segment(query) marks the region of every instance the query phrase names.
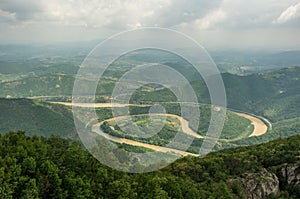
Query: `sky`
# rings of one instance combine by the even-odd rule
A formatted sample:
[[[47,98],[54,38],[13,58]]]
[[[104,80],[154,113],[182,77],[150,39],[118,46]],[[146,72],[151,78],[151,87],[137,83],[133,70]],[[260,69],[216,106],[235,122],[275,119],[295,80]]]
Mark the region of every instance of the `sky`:
[[[19,43],[53,43],[101,40],[123,31],[145,27],[157,27],[168,28],[182,32],[190,36],[205,47],[213,49],[300,49],[300,0],[253,0],[249,1],[241,0],[120,0],[0,0],[0,44]]]

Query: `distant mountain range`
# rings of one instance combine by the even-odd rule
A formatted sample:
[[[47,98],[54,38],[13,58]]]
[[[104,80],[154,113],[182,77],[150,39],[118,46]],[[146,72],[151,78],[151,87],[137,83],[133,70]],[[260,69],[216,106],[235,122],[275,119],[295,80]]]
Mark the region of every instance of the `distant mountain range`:
[[[58,44],[35,44],[13,45],[0,45],[0,73],[19,73],[31,71],[32,73],[32,63],[43,62],[47,65],[51,64],[55,60],[56,62],[63,60],[69,62],[73,59],[78,67],[88,54],[101,40],[94,40],[96,41]],[[211,50],[213,51],[208,50],[209,53],[218,67],[223,72],[229,72],[237,74],[251,74],[253,73],[272,70],[289,66],[300,66],[300,50],[273,51],[237,50]],[[145,51],[134,53],[129,57],[139,60],[164,61],[172,56],[166,56],[159,59],[157,55],[162,53]],[[19,69],[11,66],[16,65],[20,65]],[[38,67],[44,67],[43,64],[39,64]],[[178,61],[178,56],[175,60]]]

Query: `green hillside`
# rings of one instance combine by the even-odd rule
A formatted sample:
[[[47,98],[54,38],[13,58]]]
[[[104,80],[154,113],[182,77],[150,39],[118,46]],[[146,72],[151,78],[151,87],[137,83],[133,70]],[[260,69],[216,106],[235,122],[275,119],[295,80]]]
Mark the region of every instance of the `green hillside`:
[[[15,97],[19,97],[42,96],[57,96],[66,95],[70,96],[72,94],[72,90],[74,81],[74,75],[54,74],[48,74],[46,75],[30,77],[26,77],[26,78],[13,81],[5,82],[0,85],[1,97],[8,97],[6,96]]]
[[[300,116],[299,108],[300,108],[299,98],[300,88],[300,67],[289,67],[272,72],[260,74],[254,74],[247,76],[239,76],[226,73],[222,74],[226,92],[228,107],[231,108],[256,114],[265,116],[273,121],[292,118]],[[149,101],[156,101],[163,102],[176,101],[176,98],[170,90],[165,89],[149,92],[142,88],[140,88],[131,98],[131,103],[146,103]],[[195,91],[200,102],[203,103],[210,103],[209,94],[205,84],[201,79],[196,81],[192,81],[191,84]]]
[[[70,110],[63,106],[59,105],[52,105],[26,99],[0,99],[0,134],[6,133],[9,131],[14,131],[21,130],[25,131],[30,135],[42,135],[47,136],[54,135],[64,137],[70,137],[75,138],[76,132],[73,120],[73,116]]]
[[[227,97],[228,107],[236,110],[243,111],[259,115],[269,119],[273,125],[273,129],[266,134],[260,137],[248,138],[242,141],[237,141],[233,144],[224,143],[223,147],[231,147],[243,144],[260,143],[284,136],[284,137],[300,133],[298,126],[300,115],[299,108],[300,110],[300,67],[288,67],[276,71],[259,74],[254,74],[246,76],[239,76],[226,73],[222,74],[225,86]],[[47,74],[47,75],[27,77],[11,81],[7,81],[0,83],[0,88],[2,97],[10,96],[15,97],[38,96],[55,96],[50,99],[60,101],[70,99],[74,80],[74,75],[54,74]],[[125,72],[129,70],[133,65],[129,58],[116,63],[111,69],[106,72],[105,77],[101,79],[100,85],[97,90],[97,101],[102,102],[106,100],[105,96],[109,96],[114,86],[114,82]],[[130,100],[131,103],[168,102],[177,101],[175,96],[170,90],[166,89],[157,88],[157,85],[145,85],[136,91]],[[194,81],[193,73],[185,72],[184,74],[192,80],[191,84],[196,92],[198,96],[199,101],[203,103],[210,103],[209,96],[205,83],[201,80]],[[167,64],[179,70],[179,65],[171,62]],[[237,135],[237,129],[229,129],[233,134]],[[226,137],[233,138],[229,133]],[[204,132],[203,128],[197,130]],[[286,130],[282,133],[283,126]],[[181,70],[186,69],[185,65]],[[12,130],[7,128],[3,130]]]
[[[37,96],[51,96],[47,99],[63,100],[65,96],[70,97],[72,94],[75,77],[75,75],[71,74],[51,73],[45,75],[35,76],[37,75],[31,76],[26,76],[22,79],[20,76],[16,76],[12,77],[16,80],[9,81],[5,80],[7,81],[0,82],[0,91],[1,89],[0,97],[5,98],[19,98]],[[115,79],[110,77],[101,79],[97,93],[97,95],[111,95],[115,83]],[[9,75],[2,76],[5,78],[9,78]]]
[[[227,100],[229,108],[259,115],[269,119],[272,124],[272,131],[271,129],[264,135],[257,137],[246,138],[241,140],[234,141],[230,143],[224,142],[222,147],[235,147],[243,145],[249,145],[262,143],[282,137],[286,137],[300,133],[300,128],[299,124],[300,118],[300,67],[290,67],[271,72],[262,74],[254,74],[247,76],[240,76],[229,74],[223,74],[223,78],[226,90]],[[159,101],[176,101],[176,98],[172,92],[166,89],[150,92],[145,92],[142,88],[133,95],[131,99],[133,103],[147,103],[153,99]],[[191,83],[200,101],[204,103],[210,103],[208,92],[203,81],[194,81]]]
[[[300,78],[300,67],[289,67],[277,71],[260,74],[254,74],[246,76],[239,76],[226,73],[222,74],[226,91],[228,107],[235,109],[249,112],[264,116],[274,121],[300,116],[298,109],[299,108]],[[75,76],[71,74],[57,74],[53,73],[40,76],[27,77],[19,79],[0,83],[1,97],[19,97],[42,96],[71,96]],[[152,89],[152,92],[150,88],[157,85],[146,85],[138,90],[131,98],[131,103],[146,103],[149,101],[167,102],[176,101],[176,97],[167,89]],[[131,65],[127,67],[116,65],[116,68],[108,70],[105,76],[98,85],[100,85],[97,91],[97,95],[104,96],[110,95],[114,87],[114,83],[120,75],[130,69]],[[200,102],[205,103],[210,103],[209,94],[205,84],[201,79],[193,80],[192,74],[185,72],[185,75],[191,79],[191,83],[197,95]],[[182,72],[187,67],[180,68],[176,63],[169,63],[167,64]]]
[[[31,73],[39,75],[50,73],[61,73],[76,74],[79,67],[80,62],[82,61],[80,57],[74,58],[68,58],[68,59],[60,57],[38,57],[27,59],[22,60],[17,60],[18,56],[11,60],[0,60],[0,73],[3,74],[24,74]]]
[[[205,198],[244,198],[255,194],[265,198],[300,198],[300,187],[297,170],[293,173],[282,173],[283,169],[291,169],[299,165],[300,147],[300,136],[294,136],[287,139],[281,139],[262,145],[227,150],[210,154],[203,158],[194,158],[188,157],[180,159],[162,170],[143,174],[132,174],[116,171],[101,164],[77,143],[71,143],[61,138],[27,137],[22,132],[10,133],[0,137],[0,179],[2,184],[0,194],[0,198],[126,198],[135,199],[146,198],[173,199],[184,198],[194,199]],[[106,151],[102,148],[103,153],[109,153],[113,161],[123,161],[117,159],[113,151]],[[287,180],[294,178],[293,183]],[[249,183],[244,179],[250,179]]]

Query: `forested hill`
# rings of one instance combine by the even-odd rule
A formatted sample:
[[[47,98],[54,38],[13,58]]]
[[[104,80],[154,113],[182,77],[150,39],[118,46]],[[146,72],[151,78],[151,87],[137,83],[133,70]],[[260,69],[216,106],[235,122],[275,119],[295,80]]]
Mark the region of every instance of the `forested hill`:
[[[222,74],[226,91],[227,103],[228,108],[243,111],[265,117],[272,123],[272,128],[264,135],[257,137],[253,137],[241,140],[234,143],[237,146],[262,143],[281,137],[286,137],[291,135],[300,134],[300,67],[288,67],[271,72],[259,74],[254,74],[246,76],[241,76],[233,75],[228,73]],[[176,98],[172,92],[166,89],[163,89],[152,92],[144,92],[141,90],[137,92],[131,97],[132,103],[141,103],[149,101],[152,99],[160,101],[176,101]],[[210,103],[209,94],[204,81],[199,80],[191,82],[191,83],[201,103]]]
[[[269,143],[256,146],[244,147],[212,153],[204,158],[196,158],[188,157],[180,159],[163,170],[145,174],[131,174],[119,172],[102,165],[77,143],[60,138],[28,137],[23,132],[11,133],[0,136],[0,178],[1,182],[0,191],[0,198],[134,198],[155,198],[159,199],[172,198],[247,198],[243,196],[254,198],[300,198],[299,162],[300,152],[300,135],[295,136],[285,139],[276,140]]]
[[[6,133],[9,131],[25,130],[29,135],[42,135],[47,136],[54,135],[67,138],[65,137],[73,138],[77,135],[73,120],[73,116],[71,111],[65,106],[46,103],[41,102],[27,99],[0,99],[0,124],[1,122],[0,130],[0,134]]]
[[[288,67],[276,71],[259,74],[254,74],[246,76],[240,76],[227,73],[222,74],[226,91],[228,107],[231,108],[264,116],[273,122],[300,117],[299,111],[300,91],[300,67]],[[46,74],[39,76],[28,77],[0,82],[0,97],[14,97],[47,96],[52,96],[51,100],[64,100],[72,95],[72,90],[75,77],[73,74]],[[177,101],[173,93],[167,89],[159,89],[153,92],[146,89],[145,93],[137,91],[131,98],[131,103],[143,103],[149,101],[163,101],[168,102],[173,101]],[[177,64],[169,64],[170,66],[183,72],[191,82],[199,101],[203,103],[210,103],[210,99],[208,91],[204,82],[200,79],[195,80],[188,69],[186,73],[183,66],[182,70]],[[119,77],[122,71],[114,70],[107,74],[107,78],[100,82],[97,95],[104,96],[110,96],[115,84],[114,77]]]
[[[295,101],[299,100],[300,86],[300,67],[290,67],[272,72],[261,74],[254,74],[252,75],[239,77],[231,74],[224,74],[223,77],[228,99],[228,105],[233,108],[255,112],[266,116],[273,120],[288,119],[279,117],[282,116],[291,118],[296,116],[295,110],[297,104],[290,104],[290,106],[294,106],[294,108],[289,107],[289,103],[295,103]]]
[[[265,116],[274,122],[285,119],[289,119],[297,117],[300,117],[299,109],[300,107],[299,100],[300,102],[300,67],[290,67],[271,72],[259,74],[254,74],[246,76],[240,76],[227,73],[222,74],[227,98],[227,104],[229,108],[231,108],[256,114]],[[132,103],[141,103],[154,100],[161,101],[177,101],[173,93],[167,89],[163,89],[152,92],[139,91],[131,97]],[[200,79],[192,81],[190,82],[200,102],[205,103],[210,103],[210,97],[208,90],[204,81]]]

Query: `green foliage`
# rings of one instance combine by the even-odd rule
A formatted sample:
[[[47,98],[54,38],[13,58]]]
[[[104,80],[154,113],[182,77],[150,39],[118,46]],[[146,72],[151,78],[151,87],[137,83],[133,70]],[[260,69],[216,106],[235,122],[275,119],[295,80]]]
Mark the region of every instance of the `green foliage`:
[[[41,96],[60,96],[64,95],[71,96],[72,94],[72,90],[74,82],[74,75],[54,74],[47,74],[47,75],[28,77],[18,80],[4,83],[0,84],[1,97],[11,96],[12,97],[20,97]]]
[[[116,137],[125,138],[154,145],[163,146],[167,145],[175,136],[177,133],[181,133],[183,132],[178,132],[178,128],[176,128],[171,124],[168,123],[171,122],[175,122],[179,128],[179,121],[175,120],[170,117],[167,117],[166,122],[166,123],[160,131],[156,134],[148,138],[141,138],[143,137],[139,136],[146,132],[142,132],[136,134],[138,135],[132,135],[125,133],[128,132],[134,132],[129,128],[125,126],[122,128],[127,130],[123,132],[114,122],[107,123],[109,122],[104,122],[101,126],[101,127],[104,132]],[[142,117],[141,120],[137,120],[138,122],[145,121],[145,118],[143,119],[144,116],[138,116],[138,118]],[[136,127],[138,127],[137,124]]]
[[[125,151],[137,153],[141,153],[152,152],[153,150],[142,147],[135,146],[123,143],[122,144],[116,143],[120,149],[124,149]]]
[[[228,140],[234,139],[242,139],[249,136],[252,132],[253,130],[253,126],[251,125],[251,121],[234,113],[230,111],[227,111],[225,121],[224,127],[221,134],[220,138],[223,139],[230,139]]]
[[[0,129],[0,133],[5,133],[11,130],[15,131],[20,130],[26,131],[29,135],[41,135],[48,136],[55,135],[63,137],[68,137],[75,138],[76,132],[71,111],[67,108],[63,106],[59,105],[41,103],[37,101],[34,101],[26,99],[0,99],[0,122],[1,124]]]
[[[276,171],[276,167],[284,163],[292,163],[299,161],[300,143],[300,136],[296,136],[286,139],[280,139],[269,143],[256,146],[233,149],[212,153],[203,158],[195,158],[187,157],[180,159],[162,170],[143,174],[129,174],[110,169],[100,163],[78,144],[59,138],[27,137],[24,132],[10,133],[0,136],[0,183],[0,198],[131,198],[135,199],[143,198],[233,198],[241,194],[238,186],[228,187],[227,180],[245,173],[258,171],[264,167]],[[283,188],[282,194],[290,198],[299,198],[299,186]]]

